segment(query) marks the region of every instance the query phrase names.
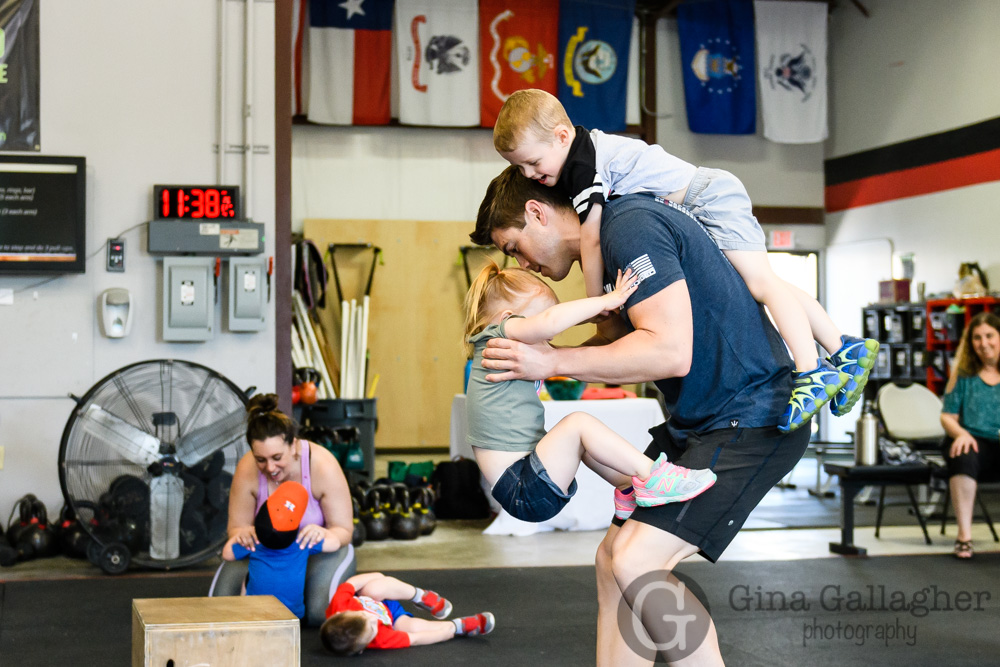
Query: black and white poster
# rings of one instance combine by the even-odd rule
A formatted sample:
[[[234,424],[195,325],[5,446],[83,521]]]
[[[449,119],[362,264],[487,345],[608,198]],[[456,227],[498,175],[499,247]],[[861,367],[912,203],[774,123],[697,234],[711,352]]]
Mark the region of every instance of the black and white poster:
[[[0,0],[0,151],[40,151],[39,112],[39,0]]]

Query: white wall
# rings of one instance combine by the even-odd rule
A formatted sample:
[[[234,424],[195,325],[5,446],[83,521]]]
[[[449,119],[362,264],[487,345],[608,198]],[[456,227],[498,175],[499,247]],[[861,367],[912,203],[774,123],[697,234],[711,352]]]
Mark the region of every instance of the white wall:
[[[40,4],[41,154],[87,157],[87,246],[90,257],[85,274],[60,277],[41,285],[47,277],[0,277],[0,288],[14,290],[14,305],[0,306],[0,439],[5,455],[0,475],[0,513],[4,521],[13,503],[28,491],[38,495],[55,515],[63,503],[58,481],[57,457],[62,431],[74,405],[67,393],[82,394],[111,371],[136,361],[158,358],[183,359],[207,365],[243,387],[253,385],[271,391],[274,384],[273,302],[269,307],[267,330],[256,334],[227,334],[217,319],[215,340],[198,344],[170,344],[160,341],[158,263],[146,253],[145,228],[126,231],[126,273],[106,273],[104,242],[151,218],[153,184],[216,183],[218,3],[201,0],[175,0],[169,3],[48,0]],[[255,221],[266,223],[266,253],[274,254],[274,1],[255,1],[254,144],[270,150],[253,158],[252,208]],[[241,125],[244,2],[226,1],[228,25],[227,144],[244,144]],[[132,291],[135,313],[131,334],[121,341],[102,338],[96,316],[96,298],[112,285]],[[239,155],[226,158],[226,183],[243,185]],[[227,300],[219,300],[217,317]]]
[[[293,128],[293,180],[292,229],[301,230],[302,220],[309,217],[379,219],[407,219],[472,221],[489,181],[507,165],[493,150],[490,130],[297,126]],[[696,164],[729,169],[743,179],[756,204],[772,206],[821,206],[823,199],[822,145],[783,146],[766,141],[761,134],[743,137],[691,134],[685,120],[676,20],[662,20],[657,25],[657,111],[674,115],[658,122],[657,142],[673,153]]]
[[[846,3],[831,14],[831,132],[826,157],[833,158],[975,123],[1000,115],[1000,90],[977,64],[996,62],[1000,56],[1000,4],[992,0],[957,0],[946,4],[931,0],[865,0],[872,17],[867,19]],[[892,201],[827,215],[828,238],[831,249],[826,266],[830,314],[846,329],[859,331],[861,322],[860,308],[877,298],[877,281],[891,277],[892,254],[915,253],[915,281],[926,282],[927,295],[951,291],[961,261],[979,261],[994,287],[1000,287],[1000,245],[996,242],[999,219],[1000,183],[993,182],[928,195]],[[859,413],[857,407],[853,416],[833,421],[828,437],[841,439]],[[851,292],[847,288],[860,284],[861,288]]]

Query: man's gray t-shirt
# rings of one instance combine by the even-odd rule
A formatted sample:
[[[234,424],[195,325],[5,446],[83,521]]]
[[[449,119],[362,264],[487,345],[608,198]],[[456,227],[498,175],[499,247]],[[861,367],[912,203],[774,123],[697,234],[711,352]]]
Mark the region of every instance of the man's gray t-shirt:
[[[467,426],[467,440],[470,445],[486,449],[517,452],[531,452],[545,434],[544,425],[544,408],[537,394],[538,383],[533,381],[515,380],[500,382],[488,382],[485,378],[491,371],[482,367],[482,354],[490,338],[505,338],[504,327],[506,321],[496,325],[492,325],[469,338],[475,349],[466,396]]]

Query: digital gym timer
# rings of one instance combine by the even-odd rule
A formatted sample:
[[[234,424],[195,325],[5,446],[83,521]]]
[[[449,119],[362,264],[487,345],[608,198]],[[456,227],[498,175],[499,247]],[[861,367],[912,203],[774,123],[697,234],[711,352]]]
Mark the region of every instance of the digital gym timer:
[[[200,185],[188,186],[166,185],[154,185],[154,216],[158,219],[225,220],[239,220],[239,186],[206,186]]]

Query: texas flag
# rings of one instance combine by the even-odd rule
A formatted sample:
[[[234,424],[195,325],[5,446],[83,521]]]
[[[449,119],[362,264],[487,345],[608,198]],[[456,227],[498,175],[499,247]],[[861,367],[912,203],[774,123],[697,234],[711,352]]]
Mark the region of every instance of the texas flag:
[[[479,33],[477,0],[396,0],[396,43],[399,72],[399,121],[404,124],[440,126],[478,126],[480,122],[479,99]]]
[[[391,34],[394,0],[309,0],[309,87],[308,118],[312,122],[341,125],[384,125],[390,122],[390,96]]]
[[[516,90],[532,88],[542,89],[554,95],[557,91],[558,3],[540,3],[535,0],[480,0],[480,42],[481,92],[480,109],[482,127],[493,127],[504,101]]]

